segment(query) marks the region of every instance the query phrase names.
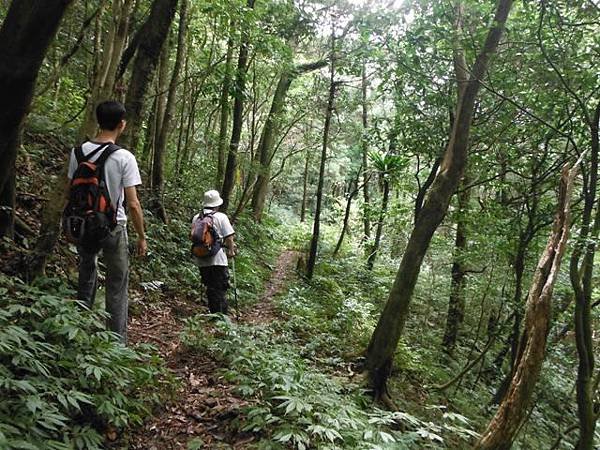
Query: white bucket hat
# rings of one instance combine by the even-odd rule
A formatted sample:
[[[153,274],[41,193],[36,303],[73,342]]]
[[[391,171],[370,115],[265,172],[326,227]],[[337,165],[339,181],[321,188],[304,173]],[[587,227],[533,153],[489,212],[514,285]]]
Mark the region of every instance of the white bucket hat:
[[[219,192],[216,190],[210,190],[206,192],[205,191],[204,196],[203,203],[204,207],[211,208],[217,207],[223,204],[223,200],[220,196]]]

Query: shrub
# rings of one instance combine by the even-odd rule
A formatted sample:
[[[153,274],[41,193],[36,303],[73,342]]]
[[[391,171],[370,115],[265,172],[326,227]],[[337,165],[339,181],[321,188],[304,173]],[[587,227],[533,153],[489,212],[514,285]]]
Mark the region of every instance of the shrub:
[[[155,390],[162,368],[158,358],[150,355],[147,348],[132,349],[119,344],[117,335],[104,329],[104,315],[87,310],[77,303],[67,299],[72,293],[52,280],[42,288],[28,286],[0,275],[0,399],[0,449],[103,449],[101,429],[107,425],[118,427],[140,423],[150,403],[158,398]]]

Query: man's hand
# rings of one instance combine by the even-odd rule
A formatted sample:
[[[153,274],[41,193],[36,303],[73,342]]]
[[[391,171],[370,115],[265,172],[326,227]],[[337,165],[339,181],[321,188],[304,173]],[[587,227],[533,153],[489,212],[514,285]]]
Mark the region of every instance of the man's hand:
[[[226,251],[226,255],[231,258],[235,257],[237,253],[237,249],[235,247],[231,248],[227,247]]]
[[[141,257],[145,256],[147,252],[147,242],[145,238],[142,238],[137,240],[137,250],[136,254]]]

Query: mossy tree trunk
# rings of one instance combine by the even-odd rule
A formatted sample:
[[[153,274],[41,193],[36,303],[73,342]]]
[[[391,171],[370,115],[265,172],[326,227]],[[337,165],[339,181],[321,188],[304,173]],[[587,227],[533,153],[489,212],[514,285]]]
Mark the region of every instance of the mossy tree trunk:
[[[257,152],[258,154],[259,169],[252,195],[252,201],[251,206],[253,211],[254,219],[259,222],[261,220],[265,205],[270,180],[271,168],[271,163],[274,157],[274,149],[275,139],[279,131],[286,98],[292,83],[298,76],[323,67],[327,64],[327,60],[323,60],[312,63],[300,65],[295,67],[290,70],[285,70],[280,77],[272,100],[271,107],[263,128]]]

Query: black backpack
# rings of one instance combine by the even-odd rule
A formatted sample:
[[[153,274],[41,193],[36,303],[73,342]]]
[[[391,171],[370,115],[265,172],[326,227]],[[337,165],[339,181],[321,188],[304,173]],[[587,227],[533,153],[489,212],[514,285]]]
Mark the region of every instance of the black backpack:
[[[122,147],[109,143],[100,145],[85,157],[81,145],[74,150],[78,165],[73,175],[70,186],[68,203],[63,214],[63,229],[66,236],[69,241],[89,251],[99,250],[101,243],[117,225],[117,211],[112,205],[108,189],[106,185],[104,166],[108,158]],[[95,162],[90,162],[91,158],[102,152]]]

